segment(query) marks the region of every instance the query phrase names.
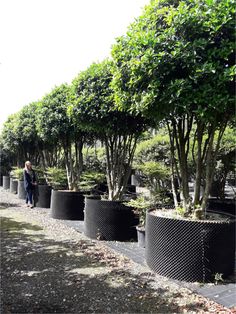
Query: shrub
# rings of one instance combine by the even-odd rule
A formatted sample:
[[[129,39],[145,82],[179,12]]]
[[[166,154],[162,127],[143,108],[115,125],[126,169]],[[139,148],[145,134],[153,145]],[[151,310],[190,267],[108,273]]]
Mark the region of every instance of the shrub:
[[[67,188],[67,179],[66,170],[64,169],[52,167],[51,168],[47,168],[46,173],[47,178],[49,185],[50,185],[55,189]]]

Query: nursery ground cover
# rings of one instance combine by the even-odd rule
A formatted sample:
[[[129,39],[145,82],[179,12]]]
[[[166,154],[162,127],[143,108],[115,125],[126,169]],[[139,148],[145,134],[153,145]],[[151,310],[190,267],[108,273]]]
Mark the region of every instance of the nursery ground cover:
[[[1,248],[2,300],[1,309],[2,313],[210,313],[214,312],[223,313],[232,313],[234,312],[208,299],[196,294],[172,281],[156,276],[145,267],[137,264],[122,255],[116,253],[100,242],[90,240],[63,223],[48,217],[48,210],[42,209],[29,209],[24,207],[22,202],[15,196],[1,189],[0,195],[1,203]]]

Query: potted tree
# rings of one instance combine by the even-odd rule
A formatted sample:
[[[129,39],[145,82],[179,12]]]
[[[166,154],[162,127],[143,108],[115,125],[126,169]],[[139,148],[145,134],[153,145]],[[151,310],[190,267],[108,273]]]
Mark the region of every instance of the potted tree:
[[[137,234],[138,244],[139,247],[145,248],[145,232],[146,214],[147,210],[153,208],[154,206],[154,204],[148,199],[141,195],[136,198],[137,199],[132,199],[128,202],[124,203],[128,206],[133,207],[135,211],[137,211],[139,219],[139,223],[137,227],[136,225]]]
[[[12,163],[13,165],[13,153],[9,150],[5,148],[5,142],[3,139],[2,133],[0,136],[0,158],[1,162],[0,175],[0,186],[3,186],[3,176],[9,173],[9,172],[11,168]]]
[[[144,127],[143,119],[139,115],[135,116],[127,113],[120,112],[115,109],[113,92],[110,85],[112,78],[112,62],[107,60],[97,64],[93,64],[85,71],[80,73],[79,75],[73,82],[75,93],[77,100],[74,105],[70,109],[70,113],[81,127],[95,135],[104,145],[106,154],[106,175],[108,187],[108,192],[107,199],[96,197],[87,197],[85,204],[85,234],[92,238],[97,238],[105,240],[126,240],[133,236],[134,231],[132,227],[136,222],[135,217],[131,209],[126,206],[122,203],[122,198],[126,189],[128,180],[130,176],[132,162],[137,140]]]
[[[85,136],[67,115],[67,110],[71,100],[70,95],[70,86],[63,84],[60,86],[55,88],[41,100],[38,107],[37,118],[37,128],[40,138],[44,143],[53,147],[58,146],[62,148],[64,156],[64,160],[68,184],[68,189],[59,190],[53,189],[51,197],[51,213],[52,217],[58,219],[81,220],[83,219],[84,202],[84,197],[83,193],[79,191],[79,184],[83,166],[83,157],[82,152]]]
[[[115,62],[114,85],[119,106],[123,110],[141,112],[144,116],[155,119],[157,123],[161,122],[167,126],[169,133],[172,173],[179,178],[181,197],[181,211],[184,217],[178,219],[169,215],[174,215],[174,211],[163,217],[159,211],[151,211],[147,212],[146,233],[146,257],[148,265],[155,271],[163,275],[178,279],[192,281],[212,281],[216,273],[221,273],[225,277],[232,273],[234,269],[235,231],[235,220],[226,215],[208,215],[206,208],[222,137],[227,126],[234,116],[234,95],[233,78],[235,67],[233,54],[234,48],[234,31],[233,4],[226,1],[217,3],[209,1],[202,4],[195,0],[190,3],[161,1],[151,3],[145,10],[144,14],[131,26],[127,35],[119,38],[113,49],[113,55]],[[194,157],[194,198],[190,198],[189,187],[190,171],[189,166],[190,140],[194,142],[192,149]],[[200,193],[202,182],[204,182],[203,194]]]
[[[1,135],[2,146],[3,150],[7,151],[11,151],[13,153],[17,156],[17,160],[12,161],[16,163],[19,165],[20,159],[22,156],[20,146],[21,146],[21,142],[17,132],[16,128],[18,124],[18,117],[19,113],[17,113],[9,116],[7,120],[4,124],[3,129]],[[12,164],[11,163],[10,167],[6,167],[9,169],[2,169],[1,173],[2,177],[2,181],[3,189],[10,189],[10,175],[9,175]],[[2,163],[2,158],[1,161]]]

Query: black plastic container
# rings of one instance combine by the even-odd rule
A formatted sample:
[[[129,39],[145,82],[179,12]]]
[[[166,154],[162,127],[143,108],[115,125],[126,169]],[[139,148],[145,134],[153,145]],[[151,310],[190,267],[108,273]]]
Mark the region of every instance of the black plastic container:
[[[127,188],[127,192],[130,193],[136,193],[136,186],[134,185],[128,185]]]
[[[209,198],[208,201],[208,207],[207,205],[208,210],[219,212],[227,213],[232,215],[236,216],[236,207],[235,200],[233,199],[226,199],[220,200],[222,199]]]
[[[10,192],[14,194],[17,194],[18,188],[18,180],[14,179],[15,178],[10,178]]]
[[[10,187],[10,177],[8,176],[3,176],[3,189],[8,190]]]
[[[106,240],[111,240],[123,241],[137,238],[137,234],[135,228],[138,223],[138,219],[130,208],[124,205],[122,202],[116,201],[101,200],[99,197],[86,197],[85,204],[85,235],[93,239]]]
[[[45,185],[38,185],[35,187],[34,198],[34,202],[35,206],[43,208],[50,208],[51,198],[51,193],[52,189],[51,186]]]
[[[22,180],[18,180],[18,192],[17,190],[18,198],[21,199],[26,199],[26,192],[24,186],[24,181]]]
[[[231,215],[231,221],[198,221],[167,218],[154,215],[151,211],[147,212],[146,227],[146,247],[145,251],[147,264],[154,271],[160,275],[166,276],[170,278],[192,282],[196,281],[203,282],[209,282],[214,281],[215,274],[219,273],[226,277],[232,274],[234,270],[235,250],[235,221]]]
[[[51,217],[56,219],[73,220],[83,220],[84,218],[84,196],[82,192],[78,192],[65,190],[52,190],[51,199]]]

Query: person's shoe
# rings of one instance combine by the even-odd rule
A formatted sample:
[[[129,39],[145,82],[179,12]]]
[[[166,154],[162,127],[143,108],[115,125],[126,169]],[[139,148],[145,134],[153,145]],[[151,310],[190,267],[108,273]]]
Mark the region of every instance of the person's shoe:
[[[34,204],[33,206],[31,203],[30,208],[34,208]]]

